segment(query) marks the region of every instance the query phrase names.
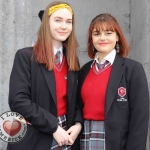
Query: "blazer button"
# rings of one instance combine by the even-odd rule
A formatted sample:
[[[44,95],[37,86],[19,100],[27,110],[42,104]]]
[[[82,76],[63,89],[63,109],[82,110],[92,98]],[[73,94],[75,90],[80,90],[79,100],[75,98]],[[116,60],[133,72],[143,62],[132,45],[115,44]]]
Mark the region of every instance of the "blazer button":
[[[71,111],[71,106],[70,109]]]
[[[104,118],[107,119],[107,116]]]
[[[107,136],[106,134],[105,139],[108,139],[108,135]]]

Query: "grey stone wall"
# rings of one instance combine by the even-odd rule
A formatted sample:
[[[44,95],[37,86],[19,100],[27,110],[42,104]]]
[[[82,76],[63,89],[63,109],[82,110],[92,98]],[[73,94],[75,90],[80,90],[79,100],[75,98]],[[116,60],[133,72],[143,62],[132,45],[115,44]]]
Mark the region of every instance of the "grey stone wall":
[[[0,115],[4,112],[9,110],[8,101],[8,96],[9,78],[15,53],[17,49],[27,46],[30,46],[32,42],[32,34],[31,29],[32,21],[32,17],[31,0],[0,0],[0,19],[1,17],[0,24]],[[5,143],[0,140],[0,150],[5,150],[6,148],[6,143]]]
[[[149,92],[150,90],[150,1],[148,0],[131,0],[131,19],[130,23],[131,27],[130,38],[131,39],[130,43],[131,50],[130,54],[130,58],[131,58],[140,62],[143,64],[147,77],[149,88]],[[150,150],[150,123],[149,125],[149,131],[147,141],[147,150]]]

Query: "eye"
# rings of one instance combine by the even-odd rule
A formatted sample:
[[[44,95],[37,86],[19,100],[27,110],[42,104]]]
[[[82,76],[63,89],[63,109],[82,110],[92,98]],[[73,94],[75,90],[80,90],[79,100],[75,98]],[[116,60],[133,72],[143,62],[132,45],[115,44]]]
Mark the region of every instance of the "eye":
[[[67,24],[72,24],[72,21],[68,21],[70,20],[66,21]]]
[[[113,33],[111,31],[107,31],[107,32],[105,33],[109,35]]]
[[[61,22],[61,20],[59,19],[55,19],[55,22]]]
[[[98,36],[100,34],[98,32],[94,32],[93,34],[94,36]]]

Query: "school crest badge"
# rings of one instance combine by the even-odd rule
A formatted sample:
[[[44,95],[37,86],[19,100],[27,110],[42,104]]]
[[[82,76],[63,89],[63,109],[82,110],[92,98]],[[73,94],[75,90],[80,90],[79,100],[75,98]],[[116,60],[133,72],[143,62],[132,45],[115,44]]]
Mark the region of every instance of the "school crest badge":
[[[118,94],[120,97],[124,97],[126,94],[126,88],[122,87],[118,88]]]

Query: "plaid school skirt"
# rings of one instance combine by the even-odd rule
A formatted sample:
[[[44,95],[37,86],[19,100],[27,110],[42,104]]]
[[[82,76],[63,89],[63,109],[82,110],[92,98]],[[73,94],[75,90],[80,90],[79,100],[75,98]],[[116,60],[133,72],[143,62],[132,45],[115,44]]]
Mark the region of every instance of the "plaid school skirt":
[[[70,146],[62,145],[64,146],[59,146],[55,140],[56,139],[53,139],[51,149],[49,150],[71,150],[71,146],[69,145]],[[66,130],[66,117],[64,114],[63,116],[57,117],[59,122],[59,126]]]
[[[81,150],[105,150],[105,134],[104,125],[104,121],[97,121],[89,120],[85,120],[84,123],[84,130],[81,136],[80,142],[81,146]]]

